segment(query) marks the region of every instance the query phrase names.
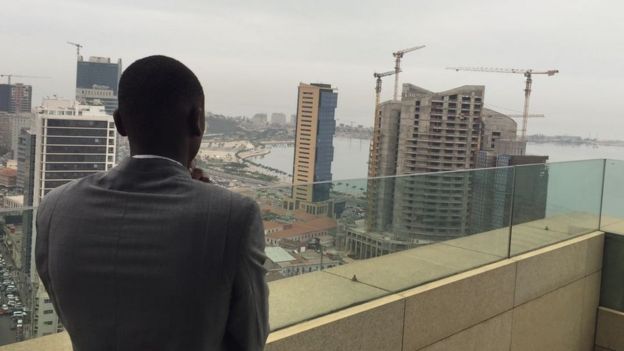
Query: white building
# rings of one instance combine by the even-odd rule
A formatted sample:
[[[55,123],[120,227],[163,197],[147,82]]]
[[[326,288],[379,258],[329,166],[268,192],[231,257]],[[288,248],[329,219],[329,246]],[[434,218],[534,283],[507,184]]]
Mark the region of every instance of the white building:
[[[34,308],[35,318],[32,322],[33,333],[32,337],[38,337],[57,333],[63,331],[63,328],[55,311],[54,310],[51,299],[44,288],[42,284],[40,284],[41,288],[35,291],[34,304]]]
[[[34,189],[33,204],[36,208],[45,194],[57,187],[77,179],[102,171],[110,170],[115,165],[116,145],[116,135],[113,118],[106,113],[104,106],[81,105],[75,101],[58,99],[46,99],[38,109],[33,129],[36,136],[34,171]],[[31,280],[35,284],[34,317],[37,322],[33,324],[33,336],[41,336],[57,332],[62,328],[54,311],[50,300],[34,269],[31,269]],[[34,268],[34,245],[31,245],[30,265]],[[33,230],[32,244],[36,242],[36,231]]]

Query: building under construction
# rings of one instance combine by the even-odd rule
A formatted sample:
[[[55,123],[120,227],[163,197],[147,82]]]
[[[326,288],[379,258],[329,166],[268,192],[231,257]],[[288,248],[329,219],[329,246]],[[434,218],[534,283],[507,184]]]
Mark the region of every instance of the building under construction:
[[[19,83],[15,84],[0,84],[0,112],[16,113],[27,112],[31,112],[32,102],[32,86]]]
[[[517,123],[507,115],[484,108],[484,86],[468,85],[437,93],[409,84],[404,84],[400,101],[391,100],[381,103],[376,109],[374,134],[369,157],[369,177],[376,177],[368,180],[368,212],[366,228],[350,228],[347,233],[346,247],[358,258],[367,258],[437,241],[450,239],[509,224],[509,208],[495,205],[499,202],[505,203],[514,180],[506,174],[497,178],[492,170],[465,172],[452,172],[469,169],[530,163],[544,163],[545,158],[524,156],[526,142],[517,138]],[[536,193],[544,194],[547,186],[547,173],[536,169],[536,185],[541,189]],[[545,208],[539,206],[526,212],[531,220],[544,215]],[[495,222],[485,223],[482,218],[498,218]],[[529,199],[528,203],[546,203],[537,199]],[[491,210],[501,210],[500,216],[493,216]],[[498,197],[480,195],[501,193]]]

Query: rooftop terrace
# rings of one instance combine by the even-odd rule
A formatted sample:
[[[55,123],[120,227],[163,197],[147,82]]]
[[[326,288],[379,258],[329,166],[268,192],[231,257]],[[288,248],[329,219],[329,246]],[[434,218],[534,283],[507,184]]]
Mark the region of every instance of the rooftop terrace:
[[[624,349],[624,341],[618,334],[618,326],[624,324],[624,220],[624,161],[590,160],[584,161],[372,179],[337,181],[331,183],[332,211],[321,216],[334,218],[338,226],[328,234],[335,240],[328,244],[312,247],[305,239],[301,243],[310,250],[344,257],[342,265],[269,282],[271,332],[267,350],[592,350],[595,344],[607,350]],[[439,183],[450,175],[467,180],[461,191],[464,208],[463,227],[451,238],[427,239],[392,232],[391,224],[380,230],[369,230],[371,190],[392,184],[395,188],[407,184]],[[273,215],[288,216],[297,222],[297,216],[283,208],[283,199],[290,194],[291,187],[258,188],[247,194],[257,200],[265,211],[266,221]],[[68,336],[63,333],[2,347],[0,350],[70,350]],[[433,201],[416,221],[457,221],[445,212],[444,201]],[[398,251],[384,245],[384,241],[403,242],[407,249]],[[545,187],[529,187],[536,176],[546,177]],[[5,209],[3,215],[7,218],[32,210]],[[355,256],[355,246],[360,252],[377,253],[367,260]],[[356,243],[350,232],[361,233]],[[402,210],[390,201],[394,211]],[[315,220],[308,215],[299,218]]]

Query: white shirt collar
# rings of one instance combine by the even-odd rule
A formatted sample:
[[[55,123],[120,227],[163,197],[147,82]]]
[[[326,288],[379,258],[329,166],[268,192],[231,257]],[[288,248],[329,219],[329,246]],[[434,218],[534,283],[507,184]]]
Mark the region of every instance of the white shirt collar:
[[[177,164],[185,168],[181,163],[177,161],[170,158],[158,155],[143,154],[141,155],[133,155],[132,157],[136,159],[155,159],[155,158],[159,159],[163,159],[168,160]]]

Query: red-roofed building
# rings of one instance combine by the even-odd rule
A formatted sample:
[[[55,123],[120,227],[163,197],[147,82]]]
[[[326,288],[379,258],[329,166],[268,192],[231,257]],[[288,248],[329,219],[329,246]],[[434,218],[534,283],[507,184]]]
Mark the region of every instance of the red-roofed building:
[[[282,230],[275,230],[265,236],[266,243],[269,245],[277,246],[282,239],[285,239],[297,241],[307,241],[313,238],[324,236],[334,232],[337,227],[337,221],[328,217],[316,217],[313,219],[299,222],[295,222],[291,224],[283,224]]]
[[[17,170],[9,168],[3,168],[1,169],[0,170],[0,186],[3,186],[8,188],[10,187],[14,187],[16,186],[17,176]]]

